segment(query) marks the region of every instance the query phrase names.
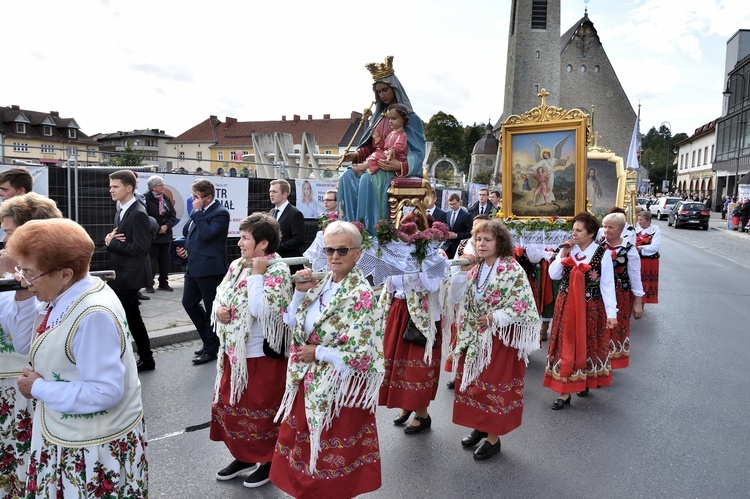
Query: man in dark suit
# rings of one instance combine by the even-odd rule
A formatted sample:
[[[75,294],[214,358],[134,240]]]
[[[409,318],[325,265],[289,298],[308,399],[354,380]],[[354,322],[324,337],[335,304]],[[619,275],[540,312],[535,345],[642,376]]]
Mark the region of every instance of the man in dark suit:
[[[136,178],[132,171],[121,170],[110,174],[109,190],[112,200],[121,203],[114,220],[114,230],[105,236],[105,244],[111,256],[112,267],[116,273],[116,279],[108,283],[122,303],[130,330],[137,347],[139,358],[137,366],[139,372],[154,370],[155,364],[150,346],[150,340],[139,309],[138,290],[146,286],[151,276],[149,254],[152,237],[148,216],[144,207],[135,199]]]
[[[295,257],[302,256],[303,247],[305,242],[304,234],[305,230],[304,217],[302,213],[294,206],[288,202],[288,197],[291,189],[288,181],[284,179],[277,179],[270,182],[269,197],[271,202],[275,207],[269,212],[279,223],[281,230],[281,241],[277,252],[280,257]],[[292,274],[304,267],[300,266],[290,266],[290,270]]]
[[[448,224],[446,212],[439,208],[436,203],[437,201],[437,196],[435,191],[432,187],[430,188],[431,192],[431,204],[427,207],[426,212],[427,214],[432,216],[435,221],[442,222],[447,226]]]
[[[479,200],[475,203],[468,209],[469,213],[473,218],[481,214],[489,215],[489,214],[495,207],[489,201],[489,190],[486,188],[480,188],[478,192]]]
[[[447,213],[449,234],[448,240],[444,243],[444,248],[447,254],[450,259],[454,258],[456,251],[461,240],[468,238],[471,234],[473,218],[468,212],[461,207],[461,198],[458,194],[454,192],[448,198],[450,209]]]
[[[230,218],[228,210],[215,200],[215,187],[209,180],[201,179],[196,181],[191,185],[193,210],[190,216],[190,221],[182,228],[185,239],[184,248],[176,248],[177,255],[186,260],[182,304],[201,337],[203,344],[202,348],[195,352],[194,364],[198,365],[217,360],[219,340],[210,323],[210,314],[218,286],[228,270],[227,240]]]

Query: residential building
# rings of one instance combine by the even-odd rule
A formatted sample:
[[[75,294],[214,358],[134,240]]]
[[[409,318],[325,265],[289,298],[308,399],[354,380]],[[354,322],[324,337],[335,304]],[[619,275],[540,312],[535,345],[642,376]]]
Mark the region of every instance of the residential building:
[[[61,118],[58,111],[42,112],[21,109],[17,104],[7,107],[0,107],[0,163],[13,164],[60,166],[76,163],[81,166],[99,165],[99,144],[81,131],[80,127],[74,118]]]
[[[716,190],[714,194],[714,203],[724,195],[737,196],[739,182],[750,170],[750,144],[747,125],[750,112],[750,30],[744,29],[734,34],[727,43],[725,74],[726,80],[726,89],[723,93],[724,97],[724,110],[716,125],[716,155],[713,166],[717,175]]]
[[[118,131],[113,133],[104,133],[96,134],[90,137],[98,142],[101,153],[101,163],[110,164],[113,158],[125,151],[128,146],[133,150],[142,154],[142,165],[158,165],[160,171],[167,171],[167,162],[172,158],[168,158],[167,141],[173,137],[158,129],[141,129],[127,132]]]
[[[716,184],[715,172],[713,171],[716,137],[716,119],[696,129],[693,135],[675,145],[678,149],[677,157],[676,184],[675,191],[687,195],[697,194],[702,196],[706,195],[712,198]]]

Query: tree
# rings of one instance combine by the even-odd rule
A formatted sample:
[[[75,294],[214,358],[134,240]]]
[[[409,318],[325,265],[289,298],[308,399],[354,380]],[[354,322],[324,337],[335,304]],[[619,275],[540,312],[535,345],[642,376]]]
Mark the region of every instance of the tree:
[[[428,141],[433,142],[433,149],[441,156],[447,156],[456,162],[462,170],[466,171],[468,168],[468,164],[463,164],[464,158],[464,142],[463,129],[461,123],[453,116],[440,111],[431,117],[429,121],[425,126],[425,135]]]
[[[471,165],[471,155],[476,144],[485,134],[487,131],[487,126],[484,124],[479,124],[478,126],[476,122],[473,125],[464,127],[463,133],[464,149],[464,155],[462,159],[462,164]]]
[[[686,139],[688,135],[682,132],[672,136],[670,129],[666,125],[662,124],[658,130],[653,126],[641,140],[642,148],[641,165],[648,170],[650,182],[656,187],[657,192],[661,192],[662,180],[670,180],[670,188],[673,188],[672,183],[676,177],[676,167],[674,164],[676,144]]]
[[[143,162],[143,152],[133,148],[132,141],[128,140],[123,151],[118,153],[112,158],[111,163],[114,166],[140,166]]]

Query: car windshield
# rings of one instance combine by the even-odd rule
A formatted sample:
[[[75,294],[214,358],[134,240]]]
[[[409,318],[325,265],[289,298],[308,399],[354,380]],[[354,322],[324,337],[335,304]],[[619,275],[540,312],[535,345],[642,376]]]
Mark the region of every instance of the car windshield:
[[[668,198],[665,202],[665,206],[670,205],[672,205],[679,201],[679,199],[677,198]]]

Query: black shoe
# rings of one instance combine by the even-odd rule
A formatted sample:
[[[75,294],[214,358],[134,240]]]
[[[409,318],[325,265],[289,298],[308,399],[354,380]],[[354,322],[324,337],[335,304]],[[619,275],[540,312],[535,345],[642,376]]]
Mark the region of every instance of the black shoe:
[[[577,396],[580,397],[587,397],[589,394],[589,387],[586,387],[585,391],[577,392]]]
[[[271,462],[259,465],[257,469],[251,474],[247,477],[243,483],[244,487],[253,488],[259,487],[269,482],[269,477],[271,466]]]
[[[501,443],[499,439],[494,445],[486,441],[480,447],[476,449],[473,455],[474,460],[480,461],[488,459],[497,454],[500,453],[501,447]]]
[[[404,414],[400,414],[395,418],[393,419],[393,423],[396,425],[400,425],[404,423],[408,420],[412,413],[412,411],[408,411]]]
[[[158,287],[158,289],[162,291],[172,292],[175,290],[167,284],[163,284]]]
[[[204,352],[204,351],[201,347],[201,349],[194,351],[194,355],[197,357],[201,356]]]
[[[452,380],[446,383],[447,388],[451,390],[455,389],[455,380]]]
[[[217,354],[211,354],[203,353],[203,354],[193,359],[193,364],[195,365],[199,365],[208,363],[217,360]]]
[[[470,448],[476,446],[480,440],[487,437],[487,433],[474,429],[471,433],[462,439],[461,444],[464,448]]]
[[[554,410],[559,410],[563,409],[565,405],[569,405],[571,402],[571,398],[572,398],[569,394],[567,399],[558,398],[555,401],[550,407]]]
[[[138,294],[138,299],[143,301],[150,300],[150,297],[148,297],[144,295],[139,291]]]
[[[137,372],[151,371],[155,370],[155,362],[152,358],[147,360],[139,359],[137,362]]]
[[[146,293],[152,294],[156,292],[155,291],[153,287],[147,287],[146,289],[145,287]]]
[[[413,425],[409,424],[404,429],[404,434],[415,434],[420,432],[431,427],[431,418],[429,415],[425,418],[416,415],[413,421],[417,421],[421,424],[417,425]]]
[[[217,472],[216,476],[217,480],[229,480],[235,477],[244,472],[254,470],[256,467],[256,463],[247,463],[236,460],[233,460],[228,466]]]

